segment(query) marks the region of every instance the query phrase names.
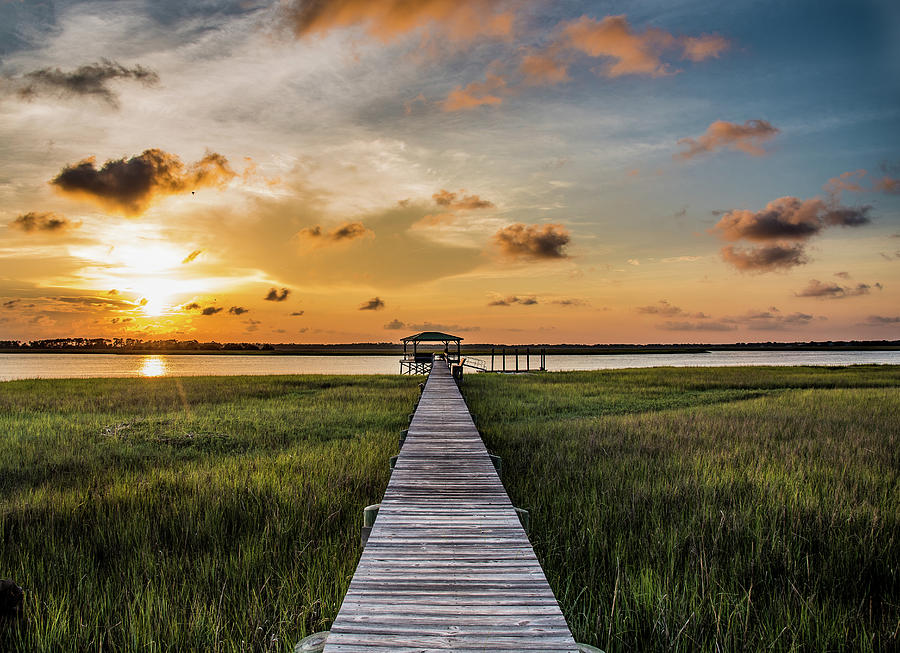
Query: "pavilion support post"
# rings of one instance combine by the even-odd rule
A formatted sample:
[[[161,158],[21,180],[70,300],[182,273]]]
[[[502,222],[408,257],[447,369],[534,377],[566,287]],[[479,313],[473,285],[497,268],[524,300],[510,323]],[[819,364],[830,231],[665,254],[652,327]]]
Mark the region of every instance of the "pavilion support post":
[[[493,346],[491,349],[491,372],[494,372],[494,354],[495,350]]]
[[[515,363],[516,371],[518,374],[519,370],[519,351],[517,346],[514,350],[515,354]]]

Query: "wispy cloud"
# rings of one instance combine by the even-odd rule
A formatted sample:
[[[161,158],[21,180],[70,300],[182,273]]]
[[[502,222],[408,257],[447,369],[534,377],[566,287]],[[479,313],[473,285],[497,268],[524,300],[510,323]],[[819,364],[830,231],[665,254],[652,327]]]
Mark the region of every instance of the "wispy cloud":
[[[776,136],[781,131],[765,120],[749,120],[741,124],[720,120],[710,124],[705,133],[696,138],[682,138],[677,143],[685,147],[684,151],[676,154],[676,158],[686,160],[723,149],[737,150],[755,156],[760,156],[767,154],[762,145]]]
[[[12,227],[28,233],[35,232],[41,232],[60,233],[73,228],[77,228],[80,224],[71,221],[65,217],[55,213],[49,212],[40,213],[36,212],[29,212],[19,216],[8,225]]]
[[[64,71],[59,68],[43,68],[29,72],[19,77],[6,78],[6,84],[12,86],[20,98],[28,100],[41,95],[74,96],[92,96],[100,99],[113,107],[118,107],[118,99],[109,82],[120,80],[136,81],[147,86],[152,86],[159,82],[159,75],[151,69],[138,65],[127,67],[117,62],[103,59],[99,62],[81,66],[71,71]]]
[[[873,288],[880,290],[884,287],[879,283],[871,284],[859,283],[854,286],[842,286],[836,283],[822,282],[816,279],[811,279],[805,288],[794,294],[799,297],[826,299],[839,299],[869,294]]]

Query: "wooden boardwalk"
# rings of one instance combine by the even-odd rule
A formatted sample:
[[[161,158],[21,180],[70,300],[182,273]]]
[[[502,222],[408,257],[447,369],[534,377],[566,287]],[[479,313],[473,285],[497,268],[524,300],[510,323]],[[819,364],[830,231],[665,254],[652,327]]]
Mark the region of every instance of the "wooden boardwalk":
[[[435,361],[358,566],[326,643],[325,653],[359,652],[363,653],[445,651],[518,651],[575,652],[576,644],[459,391],[442,361]]]

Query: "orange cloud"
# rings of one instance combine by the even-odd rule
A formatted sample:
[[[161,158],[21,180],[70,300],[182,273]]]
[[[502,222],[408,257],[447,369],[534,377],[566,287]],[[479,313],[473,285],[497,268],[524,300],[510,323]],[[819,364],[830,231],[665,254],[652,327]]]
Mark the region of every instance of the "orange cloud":
[[[473,109],[483,105],[497,106],[503,102],[502,98],[496,92],[503,92],[506,87],[506,81],[498,75],[488,73],[484,82],[473,82],[464,87],[458,86],[452,90],[441,106],[444,111],[450,112]]]
[[[893,194],[900,194],[900,178],[885,176],[875,182],[874,189],[877,191]]]
[[[767,153],[760,145],[769,140],[781,131],[765,120],[749,120],[741,124],[719,120],[710,124],[705,133],[697,138],[681,138],[677,144],[686,146],[685,150],[674,157],[686,160],[721,149],[729,149],[738,150],[754,156],[760,156]]]
[[[825,191],[833,195],[839,195],[842,191],[857,192],[864,192],[865,189],[855,180],[860,180],[867,175],[867,171],[863,169],[845,172],[836,177],[830,179],[823,187]]]
[[[177,156],[158,149],[148,149],[138,156],[107,161],[102,167],[96,168],[94,157],[89,157],[76,164],[67,166],[50,182],[63,194],[92,201],[109,210],[129,215],[137,215],[144,212],[158,197],[183,193],[200,187],[222,187],[236,176],[225,157],[216,153],[209,153],[199,161],[187,167]]]
[[[362,26],[371,35],[387,43],[417,30],[426,29],[450,41],[468,42],[480,37],[508,39],[513,34],[514,13],[504,9],[505,2],[497,0],[397,0],[319,0],[311,2],[307,0],[291,0],[285,7],[285,17],[297,37],[326,33],[332,30],[356,26]]]
[[[624,15],[606,17],[600,21],[585,16],[570,22],[563,28],[563,37],[568,45],[592,57],[606,57],[613,60],[602,70],[606,76],[615,77],[630,74],[642,74],[656,77],[670,73],[667,65],[660,58],[662,51],[673,46],[677,40],[671,34],[659,29],[651,28],[639,33],[633,31]]]
[[[699,62],[711,58],[716,58],[730,46],[729,42],[723,37],[716,35],[705,35],[698,37],[683,37],[681,40],[681,45],[683,49],[683,58],[695,62]]]
[[[570,80],[567,70],[567,64],[559,59],[555,52],[548,51],[541,53],[531,53],[524,56],[518,68],[524,79],[523,84],[534,86],[554,85]]]
[[[570,243],[571,237],[569,231],[561,224],[529,225],[515,223],[501,229],[494,235],[494,241],[499,247],[502,253],[511,258],[542,259],[560,259],[569,257],[564,248]]]
[[[466,191],[463,190],[458,193],[442,189],[431,196],[437,205],[451,209],[472,210],[491,208],[495,206],[491,201],[481,199],[478,195],[471,195],[459,196]]]

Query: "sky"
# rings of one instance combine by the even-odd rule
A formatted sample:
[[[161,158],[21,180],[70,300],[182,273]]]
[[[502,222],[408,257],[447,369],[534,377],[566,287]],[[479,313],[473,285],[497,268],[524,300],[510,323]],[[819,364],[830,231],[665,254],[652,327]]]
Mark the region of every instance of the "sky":
[[[421,330],[445,330],[473,343],[710,343],[900,338],[900,9],[895,2],[639,0],[626,3],[530,0],[114,0],[0,0],[0,340],[82,337],[317,343],[394,341]]]

